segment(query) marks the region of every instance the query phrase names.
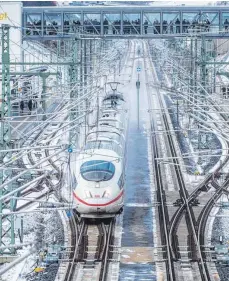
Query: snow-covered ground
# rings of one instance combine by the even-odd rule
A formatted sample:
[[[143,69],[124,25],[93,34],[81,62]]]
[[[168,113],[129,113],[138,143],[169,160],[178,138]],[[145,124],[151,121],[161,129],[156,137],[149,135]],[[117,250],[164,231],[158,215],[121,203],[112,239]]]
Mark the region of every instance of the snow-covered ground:
[[[25,210],[23,215],[24,227],[24,241],[28,242],[32,241],[37,252],[21,262],[13,269],[2,275],[3,280],[38,280],[54,280],[55,276],[59,281],[63,277],[61,271],[63,271],[63,265],[58,271],[59,265],[51,265],[44,273],[35,274],[33,271],[37,264],[38,252],[44,250],[44,248],[52,245],[53,243],[61,245],[66,245],[67,238],[68,234],[66,230],[66,216],[52,209],[43,213],[33,211],[38,207],[38,203],[34,202]],[[90,85],[91,89],[95,88],[94,94],[92,91],[92,96],[96,102],[96,92],[99,86],[100,95],[101,93],[100,100],[104,94],[105,83],[114,80],[114,76],[118,75],[118,69],[123,67],[123,59],[120,64],[115,63],[111,72],[106,66],[109,62],[105,56],[103,65],[100,65],[99,71],[93,75],[101,75],[93,81],[94,85]],[[30,134],[25,145],[29,146],[34,145],[44,145],[50,143],[51,146],[57,146],[61,143],[67,142],[68,130],[60,130],[54,138],[49,138],[57,128],[51,124],[40,134],[38,139],[33,139]],[[26,47],[25,56],[27,61],[31,62],[31,52],[33,52],[35,58],[33,60],[48,62],[52,53],[41,45],[34,44]],[[38,154],[36,150],[31,152],[31,158],[35,164],[32,164],[26,152],[22,158],[25,166],[30,169],[40,161],[46,157],[43,150]],[[41,192],[33,192],[25,197],[29,200],[36,200],[37,196],[47,193],[47,187],[44,182],[44,187]],[[59,168],[66,159],[66,155],[60,154],[52,159]],[[51,107],[59,98],[57,88],[55,86],[55,91],[50,95],[51,99],[47,102]],[[49,170],[52,169],[48,161],[44,161],[39,165],[39,169]],[[19,129],[19,125],[16,124],[15,134],[19,130],[24,129],[27,134],[29,129],[33,124],[26,125]],[[66,110],[64,114],[57,117],[54,121],[61,125],[66,115]],[[113,56],[116,54],[112,50],[113,46],[107,49],[107,56]],[[85,129],[83,125],[80,143],[84,141]],[[17,206],[21,208],[27,201],[19,200]],[[118,48],[123,44],[121,53],[125,54],[125,42],[122,42]],[[31,117],[23,118],[24,120],[35,123]],[[20,256],[25,253],[27,249],[17,251]],[[48,202],[53,201],[52,198],[40,199]],[[50,154],[54,153],[56,149],[49,149]],[[91,103],[92,108],[97,108],[95,103]],[[93,124],[96,118],[91,118]],[[16,243],[20,242],[17,236]],[[56,56],[52,54],[52,60]],[[0,269],[4,267],[7,265],[2,265]],[[52,179],[52,180],[55,185],[55,179]],[[106,73],[108,69],[110,73]],[[124,80],[123,76],[120,80]]]
[[[209,239],[210,244],[215,246],[220,245],[220,235],[222,238],[223,242],[222,244],[226,247],[228,247],[229,235],[229,209],[227,208],[223,208],[217,207],[215,208],[214,208],[211,214],[209,214],[213,216],[211,220],[211,225],[213,225],[211,239]],[[228,280],[229,278],[229,273],[228,266],[222,265],[216,265],[216,268],[218,272],[221,281]],[[222,197],[218,200],[218,204],[221,205],[223,201],[224,202],[228,202],[228,198],[224,198],[226,196]],[[228,259],[229,257],[229,252],[228,254]],[[209,229],[210,233],[211,229]]]

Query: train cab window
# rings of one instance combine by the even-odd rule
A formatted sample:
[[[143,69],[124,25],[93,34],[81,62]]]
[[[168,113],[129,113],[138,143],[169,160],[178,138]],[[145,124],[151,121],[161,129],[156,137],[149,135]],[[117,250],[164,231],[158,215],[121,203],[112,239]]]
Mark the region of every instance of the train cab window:
[[[106,181],[110,180],[113,176],[115,172],[115,167],[113,163],[105,161],[99,160],[91,160],[93,161],[88,161],[81,165],[80,170],[80,172],[83,178],[88,181],[94,181],[98,182],[102,181]]]

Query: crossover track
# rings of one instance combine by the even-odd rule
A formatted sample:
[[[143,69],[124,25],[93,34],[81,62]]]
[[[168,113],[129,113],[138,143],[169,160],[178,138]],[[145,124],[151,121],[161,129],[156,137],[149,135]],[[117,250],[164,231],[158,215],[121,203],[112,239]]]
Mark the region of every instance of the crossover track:
[[[220,197],[222,194],[227,192],[226,188],[228,185],[228,178],[222,186],[219,186],[215,179],[215,175],[220,174],[220,171],[228,164],[229,158],[228,155],[220,166],[212,173],[207,176],[188,197],[187,199],[189,204],[192,204],[193,201],[199,197],[204,190],[209,189],[210,183],[212,187],[215,188],[215,192],[203,208],[198,218],[195,226],[198,243],[200,247],[200,254],[203,261],[206,261],[206,257],[203,245],[205,245],[204,241],[206,224],[208,219],[209,214],[213,207],[215,203]],[[170,236],[170,240],[172,240],[176,234],[180,222],[186,211],[186,206],[184,202],[178,209],[175,213],[171,220]],[[191,255],[190,260],[198,261],[198,256],[196,256],[196,249],[192,247],[192,244],[189,246]],[[181,258],[177,250],[178,250],[177,245],[173,242],[172,247],[173,256],[177,259]],[[211,280],[206,263],[204,263],[205,269],[207,276],[207,280]],[[226,117],[220,114],[224,121]],[[229,143],[227,141],[227,147],[229,147]]]
[[[222,194],[228,192],[226,188],[228,186],[229,180],[227,179],[221,187],[215,181],[214,176],[220,173],[223,167],[228,163],[229,158],[228,155],[218,169],[215,172],[207,176],[203,182],[189,195],[186,189],[176,152],[172,136],[169,132],[170,129],[166,113],[159,90],[156,87],[158,99],[159,97],[160,108],[162,108],[162,116],[165,127],[165,131],[168,132],[167,137],[170,149],[175,172],[179,188],[180,196],[183,202],[177,210],[170,221],[169,240],[173,260],[176,261],[180,259],[177,233],[179,225],[183,216],[185,216],[188,232],[188,249],[192,255],[190,260],[198,262],[198,264],[201,280],[206,281],[210,281],[211,279],[206,262],[206,256],[204,250],[204,235],[207,221],[209,214],[213,207],[215,202],[219,199]],[[211,184],[215,189],[214,193],[201,211],[197,221],[196,220],[192,207],[192,203],[204,190],[209,189],[208,184]],[[226,119],[224,115],[222,119]],[[227,147],[229,147],[229,143],[227,143]]]
[[[174,164],[175,173],[178,181],[179,189],[180,196],[183,201],[184,206],[182,210],[184,210],[185,208],[186,214],[186,219],[188,231],[190,239],[190,248],[198,255],[199,261],[199,268],[201,276],[201,279],[205,281],[210,280],[209,274],[205,264],[202,257],[201,252],[200,245],[198,240],[195,225],[196,227],[196,222],[194,213],[190,203],[191,202],[190,197],[185,186],[185,185],[182,173],[180,168],[178,158],[177,160],[177,155],[172,137],[172,136],[169,132],[170,129],[169,126],[166,114],[165,115],[164,110],[162,114],[165,127],[167,133],[168,131],[167,136],[172,157],[173,157],[172,160]],[[175,226],[175,228],[171,226],[171,228],[175,230],[175,233],[172,232],[170,236],[173,240],[172,242],[170,239],[170,245],[172,245],[177,228]],[[163,108],[162,98],[161,97],[159,92],[158,94],[161,108]],[[180,221],[180,218],[178,218],[178,221]]]
[[[184,209],[186,213],[185,217],[188,231],[192,246],[191,247],[195,249],[195,251],[198,255],[199,261],[198,265],[201,278],[201,280],[205,281],[209,281],[209,276],[203,260],[195,226],[196,226],[196,222],[193,210],[192,209],[189,198],[189,195],[186,188],[178,159],[172,135],[171,136],[169,124],[162,100],[162,98],[158,88],[155,88],[159,102],[159,105],[162,110],[161,113],[162,119],[165,127],[165,131],[168,132],[166,136],[167,136],[168,143],[174,165],[174,169],[179,189],[180,197],[182,199],[183,203],[181,210],[182,216]],[[177,251],[178,243],[176,234],[177,226],[175,228],[175,224],[178,225],[180,221],[181,217],[175,215],[175,219],[170,223],[168,212],[166,205],[165,192],[162,186],[162,182],[161,178],[159,183],[157,178],[157,189],[159,193],[157,197],[158,197],[160,205],[159,210],[159,220],[160,216],[164,216],[163,222],[164,226],[166,223],[166,232],[163,228],[161,233],[162,239],[161,243],[164,245],[164,241],[166,238],[167,256],[168,262],[170,263],[170,267],[173,271],[173,276],[171,270],[168,278],[166,279],[170,280],[175,280],[174,269],[174,263],[177,259]],[[155,159],[154,160],[155,164],[155,172],[158,179],[158,173],[160,173],[160,166]],[[157,147],[156,146],[155,141],[153,141],[154,158],[156,158],[158,157],[158,152],[156,152]],[[153,66],[150,60],[149,65],[152,70],[153,79],[156,83],[156,76],[153,70]],[[153,132],[156,128],[152,127],[153,138],[156,139],[155,133]],[[153,118],[151,114],[151,119]],[[158,190],[158,185],[160,188]],[[168,270],[167,273],[168,276]]]
[[[202,245],[201,249],[201,253],[204,260],[207,260],[206,255],[204,250],[206,249],[204,248],[205,242],[205,231],[208,218],[211,211],[217,201],[223,194],[227,194],[228,196],[228,190],[227,190],[229,182],[229,179],[227,178],[224,183],[220,186],[215,182],[214,184],[216,189],[215,193],[213,194],[204,207],[201,212],[198,218],[197,225],[198,240],[200,245]]]

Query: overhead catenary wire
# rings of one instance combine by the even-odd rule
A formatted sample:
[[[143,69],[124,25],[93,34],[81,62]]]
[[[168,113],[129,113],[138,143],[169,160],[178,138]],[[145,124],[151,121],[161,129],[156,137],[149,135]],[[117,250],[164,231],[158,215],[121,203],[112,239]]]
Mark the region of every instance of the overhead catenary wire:
[[[16,161],[14,160],[18,159],[18,157],[16,158],[14,154],[14,158],[13,161]],[[43,159],[43,161],[47,161],[48,160],[48,156],[47,158]],[[74,102],[77,104],[75,105],[79,105],[79,102],[78,101]],[[21,173],[17,176],[21,176],[24,174],[22,173]],[[8,165],[11,163],[4,163],[5,166],[5,164]],[[54,119],[53,115],[51,119],[50,117],[50,122],[52,118],[53,119]],[[26,154],[21,154],[20,156],[22,157],[22,156]],[[36,128],[38,127],[34,128],[34,130],[38,129]],[[9,180],[8,182],[5,184],[9,184]],[[16,178],[12,179],[15,180],[15,179]],[[73,122],[75,121],[74,119]],[[41,127],[43,126],[42,124]],[[31,132],[30,133],[31,135]]]

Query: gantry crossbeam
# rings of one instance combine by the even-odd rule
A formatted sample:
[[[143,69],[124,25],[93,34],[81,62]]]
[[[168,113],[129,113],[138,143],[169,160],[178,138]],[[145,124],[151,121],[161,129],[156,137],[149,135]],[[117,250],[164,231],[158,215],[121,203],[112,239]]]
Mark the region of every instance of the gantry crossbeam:
[[[92,7],[88,6],[74,6],[70,7],[23,7],[23,26],[24,40],[59,39],[67,39],[73,36],[77,33],[79,37],[84,38],[128,38],[156,38],[183,37],[191,34],[206,33],[206,36],[212,38],[229,37],[229,7],[215,6],[193,7],[182,6],[178,7],[155,7],[151,6],[137,7],[96,6]]]

